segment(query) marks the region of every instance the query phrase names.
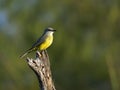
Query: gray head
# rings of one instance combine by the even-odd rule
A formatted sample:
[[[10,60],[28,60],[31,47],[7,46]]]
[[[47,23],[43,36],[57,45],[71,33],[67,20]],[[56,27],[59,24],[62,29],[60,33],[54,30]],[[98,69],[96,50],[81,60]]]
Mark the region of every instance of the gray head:
[[[48,33],[46,32],[50,33],[54,33],[56,30],[50,27],[49,27],[45,29],[44,33]]]

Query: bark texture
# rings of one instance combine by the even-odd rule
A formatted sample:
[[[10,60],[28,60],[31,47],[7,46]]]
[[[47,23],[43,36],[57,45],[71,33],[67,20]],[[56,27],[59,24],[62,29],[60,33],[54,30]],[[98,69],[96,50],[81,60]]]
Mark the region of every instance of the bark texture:
[[[46,50],[41,52],[37,51],[36,54],[36,58],[34,59],[30,58],[32,59],[28,58],[27,57],[27,62],[30,68],[33,70],[37,77],[39,82],[40,90],[56,90],[53,82],[51,73],[50,64],[49,57]]]

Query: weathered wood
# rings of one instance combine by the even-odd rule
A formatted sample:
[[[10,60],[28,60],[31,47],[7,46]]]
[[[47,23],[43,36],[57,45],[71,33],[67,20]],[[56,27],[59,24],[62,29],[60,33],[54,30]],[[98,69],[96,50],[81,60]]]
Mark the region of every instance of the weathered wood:
[[[36,58],[34,59],[27,58],[27,62],[30,68],[33,70],[37,77],[39,82],[40,90],[56,90],[53,82],[51,73],[50,64],[49,57],[46,50],[44,52],[43,50],[40,54],[38,50],[36,53]]]

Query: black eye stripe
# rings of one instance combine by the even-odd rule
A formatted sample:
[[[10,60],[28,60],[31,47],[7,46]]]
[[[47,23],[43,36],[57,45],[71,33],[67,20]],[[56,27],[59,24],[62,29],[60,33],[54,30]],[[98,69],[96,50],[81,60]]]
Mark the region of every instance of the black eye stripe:
[[[48,29],[48,31],[57,31],[53,29],[54,30]]]
[[[48,29],[48,31],[52,31],[54,30]]]

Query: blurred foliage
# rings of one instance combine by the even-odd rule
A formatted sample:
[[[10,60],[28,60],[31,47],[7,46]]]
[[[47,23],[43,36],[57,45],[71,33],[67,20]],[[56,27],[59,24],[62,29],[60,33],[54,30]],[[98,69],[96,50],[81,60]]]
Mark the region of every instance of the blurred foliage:
[[[52,46],[48,50],[49,55],[51,62],[51,66],[54,80],[57,90],[120,90],[120,60],[119,62],[120,56],[120,29],[119,31],[120,25],[120,0],[62,0],[58,1],[54,0],[0,0],[0,67],[1,65],[0,72],[0,90],[8,90],[6,89],[13,90],[39,90],[37,79],[33,72],[29,69],[24,60],[20,60],[19,56],[35,42],[37,38],[41,35],[43,31],[46,27],[50,26],[58,30],[54,35],[54,42]],[[31,54],[34,55],[34,52]]]

